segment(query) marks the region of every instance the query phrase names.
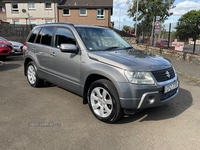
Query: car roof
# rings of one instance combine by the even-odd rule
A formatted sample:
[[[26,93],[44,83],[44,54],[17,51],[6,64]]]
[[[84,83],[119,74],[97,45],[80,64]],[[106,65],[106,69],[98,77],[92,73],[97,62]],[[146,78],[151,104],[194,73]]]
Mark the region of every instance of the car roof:
[[[73,24],[69,22],[61,22],[57,23],[53,23],[41,24],[34,27],[35,28],[41,27],[54,26],[67,26],[65,25],[70,26],[78,27],[91,28],[101,28],[108,29],[108,28],[100,26],[89,25],[77,24]]]

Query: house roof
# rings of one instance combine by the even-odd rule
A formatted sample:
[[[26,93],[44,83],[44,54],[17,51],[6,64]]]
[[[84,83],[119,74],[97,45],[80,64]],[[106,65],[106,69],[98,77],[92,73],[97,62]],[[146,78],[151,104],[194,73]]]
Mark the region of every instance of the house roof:
[[[7,3],[26,3],[30,2],[31,4],[31,2],[40,3],[46,3],[50,2],[55,3],[57,3],[61,0],[29,0],[31,1],[23,0],[2,0],[2,2]]]
[[[60,3],[59,7],[62,8],[66,7],[70,8],[83,7],[88,7],[86,8],[93,7],[97,7],[95,8],[104,7],[113,7],[113,0],[62,0],[64,1],[60,0],[63,2],[61,3]]]

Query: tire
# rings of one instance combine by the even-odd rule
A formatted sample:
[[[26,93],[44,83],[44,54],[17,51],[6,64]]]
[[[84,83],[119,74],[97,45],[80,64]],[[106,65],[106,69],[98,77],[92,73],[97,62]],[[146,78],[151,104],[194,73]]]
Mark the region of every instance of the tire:
[[[32,87],[39,87],[43,85],[44,81],[45,80],[43,80],[38,77],[36,69],[34,64],[32,63],[34,62],[29,62],[26,68],[27,79],[29,83]]]
[[[104,79],[100,79],[92,83],[88,90],[87,97],[89,105],[90,108],[94,116],[98,119],[104,122],[111,123],[115,122],[116,121],[122,117],[123,113],[122,109],[120,105],[118,94],[116,89],[112,82],[109,81]]]

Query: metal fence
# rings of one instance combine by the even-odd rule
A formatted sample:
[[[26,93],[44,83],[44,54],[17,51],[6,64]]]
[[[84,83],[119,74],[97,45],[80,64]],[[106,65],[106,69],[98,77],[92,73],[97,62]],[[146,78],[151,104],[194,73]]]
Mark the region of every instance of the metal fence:
[[[22,25],[6,24],[0,24],[0,36],[7,39],[8,40],[18,41],[19,42],[24,43],[29,32],[30,32],[33,27],[33,25]]]
[[[167,45],[165,45],[166,48],[173,49],[177,48],[179,45],[179,47],[183,46],[182,47],[181,51],[200,54],[200,21],[195,21],[197,22],[189,23],[179,23],[181,22],[164,24],[163,23],[160,34],[156,34],[154,37],[154,40],[152,34],[153,28],[147,28],[140,26],[138,28],[138,41],[140,44],[144,44],[153,46],[157,46],[158,41],[163,40],[167,41]]]

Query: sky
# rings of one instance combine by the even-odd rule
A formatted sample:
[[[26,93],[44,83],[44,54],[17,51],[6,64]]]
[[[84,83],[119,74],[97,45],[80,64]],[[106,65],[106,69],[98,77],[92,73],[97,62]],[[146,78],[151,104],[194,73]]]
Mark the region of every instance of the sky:
[[[113,10],[113,14],[111,18],[111,21],[114,21],[114,27],[118,29],[123,29],[121,28],[125,25],[131,26],[134,26],[135,22],[132,21],[132,18],[130,18],[127,16],[128,4],[125,2],[128,0],[113,0],[114,4],[113,2],[114,9]],[[175,0],[174,5],[177,6],[169,11],[174,13],[173,14],[173,15],[168,18],[169,19],[164,22],[166,23],[176,23],[181,16],[186,13],[192,10],[200,10],[200,0]]]

